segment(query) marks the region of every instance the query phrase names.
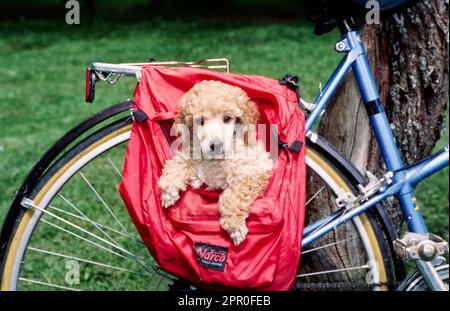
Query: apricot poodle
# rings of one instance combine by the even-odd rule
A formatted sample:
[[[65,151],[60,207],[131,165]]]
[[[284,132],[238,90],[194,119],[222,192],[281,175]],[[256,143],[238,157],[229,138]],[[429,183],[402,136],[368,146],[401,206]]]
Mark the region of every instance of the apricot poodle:
[[[180,191],[186,190],[187,186],[197,189],[204,184],[208,190],[219,189],[223,190],[219,198],[218,206],[221,227],[228,233],[234,244],[238,245],[244,241],[247,235],[246,219],[249,214],[249,210],[255,199],[263,193],[268,183],[273,166],[273,162],[265,148],[264,144],[256,139],[256,125],[258,118],[258,111],[255,104],[251,101],[246,93],[240,88],[217,81],[204,81],[197,84],[180,98],[180,111],[170,134],[177,133],[179,138],[175,141],[179,143],[174,149],[179,151],[172,158],[166,162],[161,176],[158,185],[162,193],[162,206],[166,208],[175,204],[180,196]]]

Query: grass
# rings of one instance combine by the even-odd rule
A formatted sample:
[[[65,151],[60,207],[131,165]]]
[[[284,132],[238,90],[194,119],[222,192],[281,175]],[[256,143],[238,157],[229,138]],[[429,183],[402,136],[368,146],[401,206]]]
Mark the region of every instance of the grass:
[[[99,84],[94,105],[84,105],[84,68],[93,61],[118,62],[146,61],[152,57],[158,60],[193,60],[228,56],[234,72],[259,74],[278,78],[289,72],[298,74],[304,85],[303,94],[306,98],[313,99],[319,81],[323,83],[331,73],[337,61],[337,56],[332,51],[335,34],[318,38],[311,35],[311,25],[300,22],[275,23],[207,21],[167,20],[155,19],[123,25],[107,22],[69,26],[61,22],[51,21],[7,22],[0,25],[0,69],[3,74],[0,78],[0,120],[1,124],[0,143],[0,189],[2,196],[0,203],[0,220],[4,217],[14,194],[27,172],[40,155],[68,130],[76,124],[95,112],[132,96],[136,81],[123,79],[114,87]],[[24,276],[64,285],[65,263],[48,256],[44,259],[31,251],[27,256],[23,270]],[[74,254],[83,258],[91,249],[82,243],[69,243],[67,236],[51,231],[49,227],[39,225],[30,244],[36,248]],[[77,175],[70,183],[70,188],[63,190],[64,196],[70,199],[77,197],[77,207],[92,213],[87,215],[117,229],[114,223],[106,223],[110,219],[87,207],[100,205],[97,199],[89,191]],[[103,173],[98,162],[94,170],[87,166],[84,171],[102,195],[106,195],[111,206],[120,205],[120,199],[113,187],[106,189],[102,188],[111,171]],[[130,283],[127,278],[105,275],[98,280],[98,276],[83,265],[82,284],[89,290],[89,284],[100,284],[101,288],[121,288]],[[90,259],[106,261],[110,264],[120,265],[115,256],[107,254],[98,259],[97,253],[89,255]],[[156,286],[133,280],[134,289],[148,289]],[[58,198],[52,202],[52,206],[66,210],[71,209]],[[41,287],[23,284],[25,289],[36,289]],[[137,269],[136,265],[130,264],[130,269]]]
[[[448,241],[449,237],[449,169],[448,167],[431,176],[416,188],[417,197],[423,214],[430,231],[431,232],[440,236]],[[448,109],[447,109],[445,121],[447,126],[440,140],[436,143],[435,152],[441,149],[449,143],[449,133],[448,129],[449,115]]]
[[[302,86],[302,96],[308,100],[313,99],[317,93],[318,82],[324,83],[338,62],[338,55],[332,51],[337,34],[333,33],[320,37],[312,36],[312,25],[301,21],[250,21],[232,22],[221,19],[198,20],[180,19],[175,18],[170,20],[155,17],[123,24],[110,21],[84,22],[77,26],[67,26],[63,19],[50,21],[0,22],[0,117],[0,222],[2,222],[14,194],[28,171],[44,151],[73,126],[99,110],[131,97],[135,84],[132,79],[122,80],[115,86],[98,85],[94,105],[84,104],[84,67],[94,61],[119,63],[124,62],[145,61],[151,58],[158,60],[197,60],[207,58],[226,57],[230,60],[233,72],[258,74],[278,78],[289,72],[299,75]],[[448,168],[421,184],[418,197],[431,231],[448,237]],[[52,239],[54,249],[65,250],[66,241],[63,236],[49,235],[48,230],[37,231],[36,236],[40,238],[34,246],[44,247],[47,240]],[[50,266],[55,266],[57,261],[47,260],[34,266],[24,266],[25,273],[40,273]],[[103,288],[125,285],[130,280],[125,278],[102,278]],[[111,189],[101,189],[103,175],[86,169],[86,176],[94,179],[102,191],[107,193]],[[67,190],[67,196],[84,195],[79,185]],[[94,280],[96,276],[87,270],[83,270],[82,280]],[[95,203],[96,198],[86,196],[85,200],[79,203],[82,207]],[[448,144],[448,131],[447,129],[438,145]],[[43,273],[42,278],[50,282],[57,276]],[[54,273],[64,274],[64,266],[58,266]],[[90,251],[79,246],[78,253],[85,253]],[[56,200],[54,206],[63,206],[64,202]],[[148,288],[146,284],[137,284],[135,288]],[[116,197],[110,204],[120,204]],[[105,257],[113,264],[114,258]]]
[[[99,85],[96,91],[96,102],[92,105],[84,104],[84,69],[89,63],[97,61],[118,63],[122,62],[145,61],[153,57],[158,60],[193,60],[228,56],[234,72],[259,74],[277,78],[281,77],[287,72],[298,74],[303,86],[302,95],[311,100],[317,92],[317,83],[324,82],[334,68],[337,58],[332,50],[334,35],[315,37],[311,35],[311,25],[303,23],[253,24],[231,24],[153,20],[122,26],[106,23],[83,26],[68,26],[62,22],[11,22],[0,24],[0,69],[3,73],[0,77],[0,118],[1,122],[0,143],[0,184],[2,196],[0,208],[0,217],[5,215],[9,202],[26,173],[41,154],[69,129],[93,113],[132,96],[135,80],[123,80],[115,86]]]

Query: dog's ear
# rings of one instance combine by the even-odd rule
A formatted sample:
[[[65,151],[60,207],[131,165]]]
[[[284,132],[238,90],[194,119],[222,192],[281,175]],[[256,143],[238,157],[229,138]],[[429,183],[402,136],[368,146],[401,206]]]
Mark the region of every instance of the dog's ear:
[[[180,98],[179,103],[179,107],[180,111],[175,118],[172,128],[171,133],[177,136],[176,142],[177,141],[179,145],[177,148],[181,148],[184,152],[189,151],[191,144],[190,145],[191,135],[191,130],[192,124],[190,124],[189,119],[185,112],[187,103],[190,99],[191,95],[189,91]]]
[[[174,121],[174,126],[177,126],[181,124],[185,124],[186,122],[186,118],[184,114],[182,113],[184,112],[180,112],[176,117]]]
[[[186,121],[186,117],[184,113],[182,112],[180,112],[176,117],[173,124],[172,128],[178,138],[182,137],[186,127],[187,126]]]
[[[170,130],[170,136],[173,137],[177,137],[171,143],[170,149],[171,148],[172,155],[174,155],[178,152],[183,149],[186,144],[186,138],[185,127],[186,129],[184,118],[185,120],[184,114],[180,112],[176,117],[172,126]]]
[[[193,126],[193,122],[192,107],[196,107],[196,102],[198,99],[198,88],[199,88],[198,84],[192,88],[184,94],[181,97],[179,101],[179,106],[180,112],[176,120],[175,119],[175,123],[182,123],[186,125],[190,128],[194,127]]]
[[[241,101],[240,109],[242,110],[242,115],[238,122],[242,124],[244,132],[244,141],[246,145],[252,145],[256,144],[256,130],[257,122],[259,118],[259,112],[255,103],[246,96],[245,95],[245,99]]]
[[[240,106],[240,108],[242,111],[242,122],[244,126],[252,125],[256,126],[259,116],[259,112],[254,102],[247,98],[244,100]]]

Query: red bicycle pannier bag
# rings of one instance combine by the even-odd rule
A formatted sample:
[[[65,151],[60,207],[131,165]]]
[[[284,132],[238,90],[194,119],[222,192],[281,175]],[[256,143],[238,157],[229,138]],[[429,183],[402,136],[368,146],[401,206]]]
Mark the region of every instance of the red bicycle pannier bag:
[[[134,120],[127,149],[122,179],[119,190],[132,219],[151,254],[161,268],[170,273],[208,289],[226,289],[289,290],[293,288],[299,261],[305,211],[305,147],[304,116],[298,107],[298,98],[293,90],[275,80],[260,76],[228,74],[186,67],[172,68],[149,66],[142,68],[142,77],[134,93]],[[215,80],[239,87],[244,90],[257,106],[260,113],[259,124],[264,123],[276,127],[279,141],[283,142],[277,156],[268,186],[264,194],[253,203],[247,220],[248,236],[239,246],[234,246],[226,232],[220,227],[217,203],[220,192],[189,188],[181,194],[179,201],[172,207],[165,209],[161,206],[160,193],[157,183],[165,163],[172,155],[168,141],[171,125],[178,112],[179,98],[197,83],[204,80]]]

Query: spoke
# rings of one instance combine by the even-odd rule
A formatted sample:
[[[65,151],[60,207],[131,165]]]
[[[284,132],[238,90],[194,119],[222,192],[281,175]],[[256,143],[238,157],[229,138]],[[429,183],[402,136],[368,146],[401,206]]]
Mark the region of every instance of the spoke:
[[[324,190],[326,186],[324,186],[320,189],[319,190],[318,192],[317,192],[307,201],[305,206],[309,206],[307,205],[316,198],[323,190],[323,188]]]
[[[123,255],[108,248],[102,245],[88,239],[71,231],[61,227],[55,224],[44,219],[41,219],[42,222],[60,230],[71,235],[76,237],[93,245],[97,247],[113,254],[124,259],[131,260],[129,261],[134,261],[133,259]]]
[[[87,230],[61,217],[60,217],[53,213],[38,206],[33,203],[31,205],[35,208],[46,214],[51,216],[56,219],[64,223],[85,233],[104,243],[105,243],[135,258],[138,258],[138,256],[125,249],[122,247],[110,242]]]
[[[61,227],[48,221],[44,219],[41,219],[41,221],[51,226],[80,239],[96,246],[104,250],[122,258],[132,261],[136,263],[140,266],[150,275],[149,271],[157,271],[157,267],[155,267],[152,263],[148,263],[144,260],[143,259],[143,263],[140,258],[134,255],[131,255],[134,257],[128,257],[116,252],[102,245],[88,239],[71,231]],[[147,264],[150,265],[150,266],[152,270],[148,270]]]
[[[48,283],[31,279],[25,278],[20,277],[19,280],[25,282],[42,285],[50,287],[56,288],[73,291],[81,291],[80,289],[72,288],[63,286],[50,283]]]
[[[114,266],[107,264],[87,259],[72,256],[46,250],[36,248],[29,246],[28,249],[37,252],[51,255],[55,256],[74,260],[82,262],[100,266],[116,270],[128,272],[134,274],[142,275],[144,276],[145,274],[135,271],[120,267]]]
[[[130,239],[136,240],[137,239],[132,236],[130,236],[122,232],[97,222],[92,221],[93,223],[102,228],[105,229],[109,230],[117,234],[121,235]],[[75,214],[56,207],[49,205],[48,208],[52,209],[59,212],[70,216],[84,221],[88,221],[87,219],[81,216]],[[137,241],[140,242],[142,241]]]
[[[81,170],[78,172],[83,179],[90,188],[101,202],[104,206],[106,208],[116,221],[123,230],[125,232],[128,234],[128,232],[120,221],[109,207],[107,204],[95,189],[82,172]]]
[[[368,265],[362,265],[364,266],[359,266],[346,268],[330,270],[317,272],[302,274],[295,276],[298,278],[316,275],[320,275],[324,274],[341,272],[345,271],[356,270],[364,269],[368,269],[371,267]]]
[[[113,162],[112,160],[107,153],[106,151],[104,154],[107,159],[118,175],[122,178],[122,174],[121,173]]]
[[[328,247],[339,244],[347,242],[354,239],[358,238],[358,236],[354,236],[347,239],[338,241],[328,244],[324,245],[314,248],[308,250],[302,251],[301,255],[303,255],[312,252]]]
[[[120,244],[108,234],[103,230],[93,221],[88,217],[80,210],[73,204],[63,196],[62,195],[58,193],[57,195],[64,201],[72,208],[82,216],[84,220],[91,224],[98,230],[107,237],[110,241],[118,246],[120,246]]]
[[[164,279],[162,278],[160,278],[155,288],[158,290],[160,288],[161,284]]]
[[[78,212],[82,217],[76,215],[67,211],[50,206],[54,209],[72,216],[76,218],[84,220],[91,223],[93,225],[97,227],[98,226],[105,229],[109,230],[123,236],[140,243],[143,244],[143,242],[130,234],[122,231],[117,230],[105,225],[99,223],[92,220],[83,213],[72,203],[66,198],[59,193],[57,195],[62,199],[70,206]],[[103,232],[100,228],[96,228],[102,232]],[[116,240],[115,242],[119,245],[119,244]],[[105,232],[104,234],[108,236]]]

